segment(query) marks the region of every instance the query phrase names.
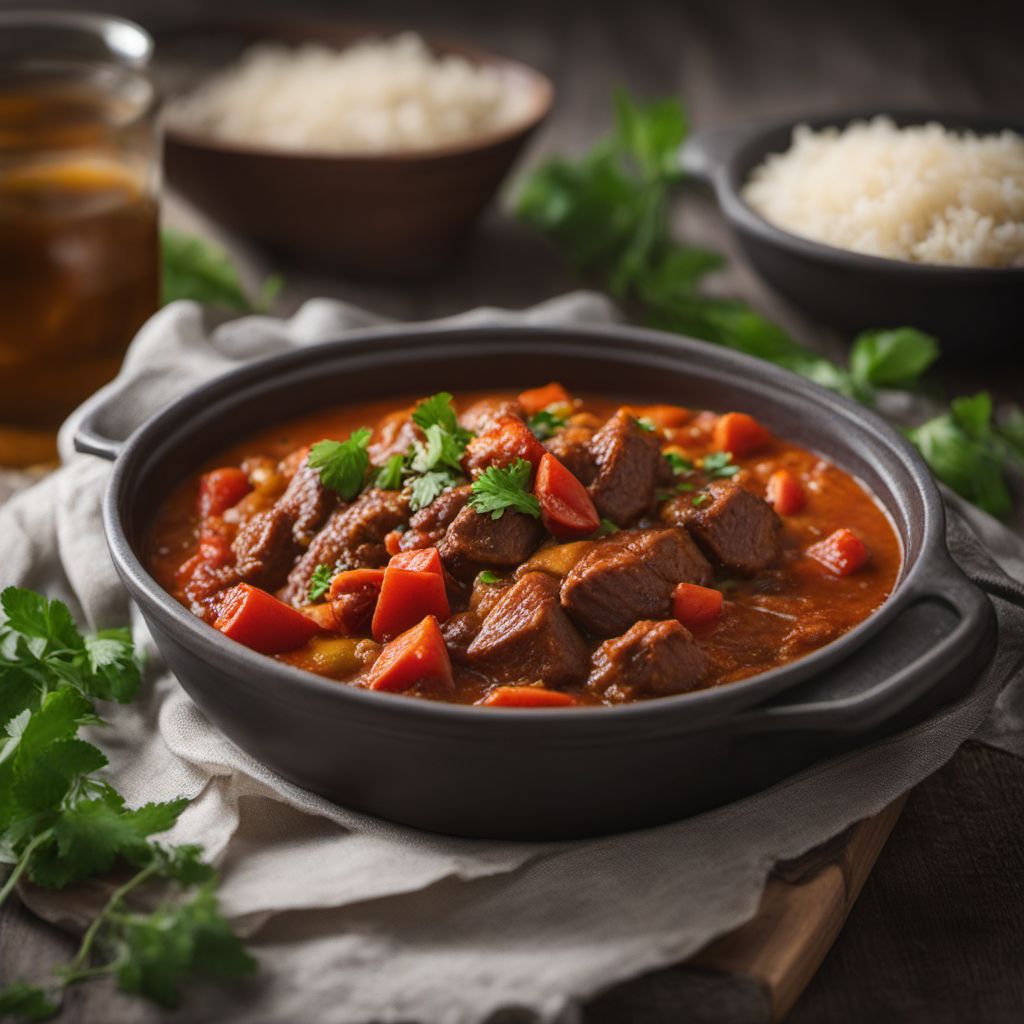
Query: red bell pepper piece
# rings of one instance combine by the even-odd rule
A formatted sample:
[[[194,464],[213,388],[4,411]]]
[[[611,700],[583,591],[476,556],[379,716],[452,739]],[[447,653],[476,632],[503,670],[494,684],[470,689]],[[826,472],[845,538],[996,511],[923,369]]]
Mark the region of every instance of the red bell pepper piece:
[[[302,646],[319,631],[318,625],[300,612],[264,591],[243,582],[225,591],[214,626],[231,639],[264,654],[282,653]]]
[[[506,468],[520,458],[525,459],[536,469],[546,451],[544,447],[522,419],[512,414],[499,416],[492,428],[469,441],[463,460],[464,469],[473,476],[491,465]]]
[[[842,528],[808,548],[806,553],[836,575],[847,576],[861,568],[868,561],[869,551],[863,541],[847,528]]]
[[[397,692],[406,690],[418,683],[429,684],[450,691],[454,686],[451,662],[436,618],[429,614],[421,622],[389,642],[384,648],[368,674],[367,685],[369,689]]]
[[[483,706],[500,707],[561,707],[577,705],[577,701],[570,695],[559,691],[533,686],[498,686],[490,691],[484,698],[476,703]]]
[[[673,615],[681,624],[691,629],[706,627],[718,621],[723,607],[723,594],[716,589],[683,582],[675,588],[672,598]]]
[[[764,448],[772,442],[772,434],[755,419],[747,414],[738,412],[730,412],[718,417],[713,432],[713,443],[717,450],[730,452],[736,459]]]
[[[437,547],[414,549],[401,552],[390,558],[388,568],[400,569],[412,571],[431,572],[443,576],[442,564]]]
[[[245,496],[251,489],[247,473],[236,467],[225,467],[212,470],[202,475],[200,479],[197,503],[197,513],[202,518],[221,515]]]
[[[384,569],[365,568],[343,571],[334,577],[327,598],[334,622],[333,630],[349,636],[365,633],[369,627],[384,579]]]
[[[796,478],[787,469],[780,469],[771,474],[768,480],[766,491],[766,499],[774,508],[779,515],[787,516],[796,514],[804,507],[806,500],[804,489]]]
[[[409,570],[389,566],[385,571],[383,583],[373,616],[371,630],[374,639],[380,642],[388,640],[407,630],[426,616],[433,616],[442,621],[449,617],[450,609],[443,577],[437,572]]]
[[[546,452],[541,459],[537,472],[534,491],[540,505],[542,522],[551,534],[559,540],[570,540],[585,537],[595,532],[600,525],[600,517],[585,487],[554,455]]]
[[[545,409],[552,405],[570,404],[572,400],[570,395],[560,383],[552,382],[546,385],[524,391],[518,396],[518,401],[528,415],[532,415]]]

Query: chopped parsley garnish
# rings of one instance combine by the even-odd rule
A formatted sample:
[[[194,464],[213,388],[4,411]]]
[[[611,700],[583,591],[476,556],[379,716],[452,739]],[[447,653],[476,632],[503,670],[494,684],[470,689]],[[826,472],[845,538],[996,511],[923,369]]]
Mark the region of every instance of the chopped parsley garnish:
[[[308,594],[308,599],[311,603],[315,603],[322,599],[329,589],[335,573],[334,567],[320,562],[315,569],[310,579]]]
[[[349,438],[342,442],[327,440],[316,443],[311,448],[308,461],[310,467],[319,471],[321,483],[325,487],[334,491],[347,501],[355,497],[362,489],[369,466],[368,444],[372,433],[370,429],[364,427],[353,431]]]
[[[598,537],[608,536],[619,532],[620,528],[613,522],[605,518],[601,518],[599,527],[595,535]]]
[[[656,432],[656,426],[653,421],[646,417],[635,417],[634,420],[639,427],[645,431],[650,432]]]
[[[678,476],[686,475],[693,472],[694,468],[693,462],[685,458],[676,451],[665,451],[663,455],[670,465],[674,474]]]
[[[543,410],[528,417],[527,425],[537,438],[542,441],[551,438],[557,432],[565,427],[568,422],[566,418],[548,410]]]
[[[375,487],[386,490],[400,490],[403,485],[403,475],[405,467],[405,457],[401,454],[395,454],[388,459],[384,466],[379,469],[375,479]]]
[[[501,581],[501,577],[489,570],[482,570],[477,577],[478,582],[487,585],[491,585],[499,583]]]
[[[699,508],[706,504],[711,500],[711,496],[707,492],[703,492],[696,495],[692,498],[692,507]]]
[[[484,470],[474,482],[468,505],[480,514],[490,513],[492,519],[500,519],[508,507],[535,518],[540,518],[540,508],[538,500],[527,488],[532,470],[531,462],[518,457],[509,467],[503,468],[493,465]]]
[[[732,477],[740,471],[740,467],[732,463],[732,454],[728,452],[714,452],[703,457],[701,461],[701,469],[712,479]]]
[[[421,509],[432,503],[442,492],[454,486],[457,482],[449,472],[428,472],[413,479],[411,485],[410,507],[414,511]]]
[[[459,484],[464,478],[461,464],[467,442],[473,437],[471,432],[459,426],[450,393],[441,392],[421,401],[412,414],[413,422],[423,431],[424,439],[415,441],[407,458],[411,491],[410,505],[415,512],[428,505],[443,492]]]

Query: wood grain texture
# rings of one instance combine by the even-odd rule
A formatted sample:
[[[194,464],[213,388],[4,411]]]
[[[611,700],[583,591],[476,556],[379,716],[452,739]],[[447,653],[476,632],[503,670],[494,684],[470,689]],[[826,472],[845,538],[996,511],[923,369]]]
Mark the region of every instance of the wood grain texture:
[[[870,1020],[874,1024],[1016,1024],[1024,1018],[1024,761],[969,742],[948,766],[914,790],[867,883],[849,864],[868,865],[888,819],[861,828],[842,852],[830,843],[818,854],[836,867],[787,866],[766,893],[772,941],[764,942],[765,917],[709,948],[704,966],[659,971],[602,995],[585,1009],[587,1024],[646,1024],[768,1020],[783,1013],[800,986],[778,980],[802,977],[827,943],[827,931],[807,935],[791,895],[830,908],[817,918],[837,927],[864,884],[845,926],[787,1018],[793,1024],[826,1024]],[[642,94],[685,96],[695,125],[705,127],[756,117],[871,105],[1020,113],[1024,86],[1024,5],[987,0],[965,5],[921,0],[862,0],[854,5],[734,0],[679,0],[618,2],[518,0],[513,4],[348,0],[343,9],[333,0],[219,0],[216,13],[301,10],[408,25],[458,38],[534,64],[554,79],[558,94],[555,112],[529,154],[529,163],[549,152],[582,149],[607,129],[611,85],[619,82]],[[575,283],[550,248],[494,210],[449,273],[437,280],[400,288],[362,284],[284,267],[287,284],[278,308],[287,313],[310,295],[336,296],[403,320],[440,316],[481,304],[521,307],[560,293]],[[688,194],[673,213],[682,234],[728,253],[731,268],[713,282],[716,292],[741,296],[806,340],[835,355],[842,343],[768,293],[737,254],[710,200]],[[13,905],[0,909],[0,982],[15,976],[39,977],[71,954],[71,940]],[[939,371],[951,393],[989,387],[997,396],[1024,402],[1024,373],[1018,368],[977,363]],[[155,25],[203,13],[208,0],[107,0],[102,7]],[[749,975],[722,974],[709,961],[746,955],[754,965]],[[262,255],[235,246],[254,281],[271,266]],[[73,1024],[95,1021],[73,993],[61,1021]],[[126,1004],[110,991],[105,1022],[125,1020]],[[167,208],[173,223],[197,223],[173,201]],[[96,6],[89,1],[53,0],[33,6]],[[24,2],[0,0],[0,9]]]

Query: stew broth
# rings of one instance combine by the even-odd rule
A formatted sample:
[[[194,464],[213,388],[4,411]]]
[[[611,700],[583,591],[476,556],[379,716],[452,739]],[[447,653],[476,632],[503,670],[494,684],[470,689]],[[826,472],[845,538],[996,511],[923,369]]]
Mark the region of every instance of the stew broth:
[[[901,545],[884,511],[861,483],[823,457],[765,433],[753,435],[754,451],[726,456],[720,448],[731,420],[710,412],[634,404],[616,418],[623,402],[589,395],[568,407],[555,405],[555,439],[578,429],[585,458],[598,451],[596,475],[587,488],[595,506],[613,501],[605,486],[620,450],[601,453],[614,429],[639,451],[649,436],[673,459],[668,480],[664,460],[657,466],[662,478],[644,511],[604,538],[560,542],[545,531],[524,565],[497,567],[452,579],[449,570],[461,570],[450,525],[433,538],[443,554],[452,618],[441,625],[452,663],[452,685],[375,686],[458,703],[556,704],[614,703],[733,682],[798,658],[834,640],[867,618],[891,594],[901,567]],[[247,521],[278,506],[289,475],[307,459],[304,449],[323,438],[343,439],[362,426],[375,427],[370,455],[400,452],[414,399],[366,403],[312,415],[268,429],[212,458],[202,470],[240,466],[248,479],[247,493],[219,516],[199,516],[201,473],[181,484],[158,513],[148,552],[148,566],[162,586],[205,620],[223,625],[225,595],[239,580],[238,538]],[[551,637],[542,631],[520,647],[509,639],[520,625],[501,625],[496,657],[468,658],[460,632],[476,631],[471,653],[503,593],[528,574],[533,563],[556,583],[536,578],[539,607],[561,588],[561,604],[583,644],[591,666],[584,672],[550,668],[541,656],[531,670],[530,651],[542,649]],[[366,628],[349,639],[325,631],[275,657],[353,685],[371,686],[382,647]],[[604,578],[621,581],[624,604],[651,609],[641,583],[673,592],[657,614],[644,614],[638,635],[601,620],[606,610],[587,602]],[[702,565],[691,579],[640,578],[663,555],[660,547],[643,556],[623,547],[678,542]],[[322,626],[327,615],[279,574],[264,588],[305,609]],[[677,688],[653,667],[665,649],[683,676],[692,650],[701,670]],[[462,412],[482,402],[515,403],[514,393],[460,394],[454,404]],[[387,530],[387,550],[422,547],[403,523]],[[751,571],[748,541],[757,535],[771,547],[765,564]],[[864,564],[845,561],[847,534],[863,547]],[[568,445],[546,436],[545,443],[559,452],[560,465],[573,465]],[[383,547],[366,546],[368,566],[387,562]],[[512,406],[543,437],[552,427]],[[743,527],[732,533],[742,552],[730,552],[726,527],[735,520]],[[481,437],[509,428],[508,422],[478,430]],[[762,500],[767,493],[786,514],[776,515]],[[354,567],[328,566],[327,579]],[[464,519],[475,515],[498,525],[487,513],[463,512]],[[605,548],[616,566],[600,562]],[[603,520],[596,534],[613,529]],[[294,547],[298,566],[305,550]],[[553,691],[556,699],[534,696]]]

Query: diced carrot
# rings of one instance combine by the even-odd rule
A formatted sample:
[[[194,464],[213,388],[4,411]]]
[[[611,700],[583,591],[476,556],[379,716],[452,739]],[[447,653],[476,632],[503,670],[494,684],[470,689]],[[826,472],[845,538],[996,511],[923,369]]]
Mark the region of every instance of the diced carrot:
[[[756,420],[747,414],[738,412],[729,412],[719,417],[715,425],[713,435],[713,444],[717,450],[730,452],[737,458],[756,452],[772,442],[772,434]]]
[[[205,531],[200,535],[197,551],[176,570],[176,578],[181,585],[192,579],[200,567],[219,568],[233,562],[234,556],[230,542],[227,537],[220,533]]]
[[[716,589],[684,582],[677,585],[673,593],[672,600],[673,615],[681,624],[691,629],[705,627],[718,621],[723,607],[723,594]]]
[[[690,421],[692,414],[688,409],[679,406],[666,404],[657,404],[632,408],[632,412],[636,417],[648,420],[654,424],[659,430],[668,430],[680,428]]]
[[[221,515],[245,496],[251,489],[247,473],[236,467],[225,467],[212,470],[202,475],[200,479],[197,506],[198,515],[202,518]]]
[[[384,579],[384,569],[364,568],[344,571],[335,577],[328,592],[328,602],[334,621],[333,631],[349,635],[365,633],[369,628]]]
[[[498,686],[493,689],[481,700],[477,702],[479,705],[495,707],[560,707],[576,705],[577,701],[570,695],[563,692],[535,686]]]
[[[214,627],[232,639],[263,654],[282,653],[302,646],[319,631],[318,625],[294,608],[266,592],[243,582],[225,592]]]
[[[393,530],[386,534],[383,541],[385,549],[390,556],[394,556],[400,552],[400,542],[402,534],[399,530]]]
[[[779,515],[787,516],[796,514],[802,510],[806,501],[804,489],[797,479],[787,469],[780,469],[771,474],[767,483],[766,496],[767,500]]]
[[[522,419],[509,413],[500,417],[491,429],[469,441],[463,461],[465,470],[475,476],[489,466],[494,465],[504,468],[521,458],[530,462],[535,470],[546,450]]]
[[[869,558],[868,548],[859,537],[846,527],[837,530],[827,537],[808,548],[806,553],[836,575],[845,576],[852,574],[863,566]]]
[[[367,685],[369,689],[397,692],[406,690],[418,683],[430,684],[450,691],[454,686],[451,663],[436,617],[428,615],[419,623],[389,642],[384,648],[368,674]]]
[[[388,563],[388,568],[392,568],[423,572],[432,572],[443,576],[442,565],[438,549],[434,547],[423,548],[405,551],[393,556]]]
[[[559,540],[571,540],[585,537],[595,532],[600,525],[600,517],[585,487],[554,455],[545,452],[538,467],[534,489],[540,505],[542,522],[551,534]]]
[[[449,617],[450,609],[443,577],[437,572],[408,570],[389,566],[385,571],[383,583],[373,616],[371,630],[374,639],[380,642],[389,640],[405,631],[428,615],[433,616],[442,621]]]
[[[541,411],[552,405],[570,404],[572,400],[570,395],[560,383],[552,382],[544,386],[526,390],[518,396],[518,400],[526,412],[531,415]]]
[[[339,632],[339,626],[331,603],[320,603],[305,606],[299,609],[301,613],[315,623],[323,632]]]

